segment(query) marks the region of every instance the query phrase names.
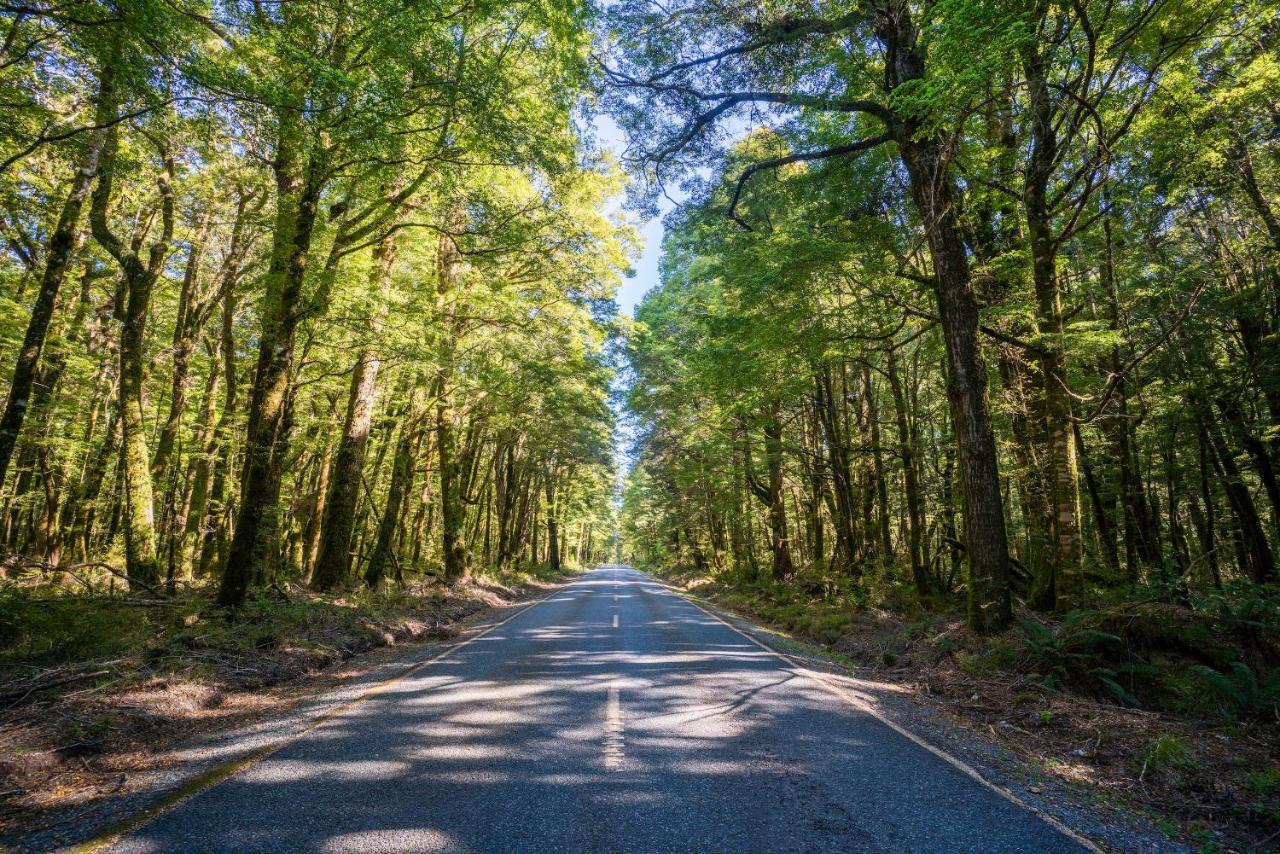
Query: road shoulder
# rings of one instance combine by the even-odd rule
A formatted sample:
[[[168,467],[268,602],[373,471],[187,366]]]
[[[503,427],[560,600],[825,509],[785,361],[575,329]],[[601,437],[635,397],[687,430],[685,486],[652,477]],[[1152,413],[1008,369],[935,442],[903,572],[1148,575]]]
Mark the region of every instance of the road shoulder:
[[[833,702],[840,702],[838,695],[896,729],[977,773],[986,784],[1039,814],[1048,817],[1103,850],[1133,852],[1186,852],[1194,850],[1165,836],[1150,818],[1109,802],[1086,785],[1072,786],[1046,773],[1034,763],[999,744],[991,735],[963,726],[945,716],[939,704],[900,685],[861,678],[855,669],[824,649],[755,622],[708,599],[649,575],[658,583],[785,659],[793,668],[812,676],[833,692]]]

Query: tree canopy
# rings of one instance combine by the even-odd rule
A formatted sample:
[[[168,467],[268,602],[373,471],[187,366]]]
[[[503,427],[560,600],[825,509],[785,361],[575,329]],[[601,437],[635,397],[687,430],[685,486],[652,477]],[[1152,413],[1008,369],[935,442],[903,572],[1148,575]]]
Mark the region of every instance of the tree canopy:
[[[611,534],[613,296],[633,244],[625,217],[603,213],[623,187],[619,169],[584,132],[592,10],[580,3],[320,3],[57,4],[5,9],[3,172],[3,349],[12,368],[0,434],[4,542],[23,567],[116,566],[132,586],[152,590],[213,581],[221,604],[237,605],[251,588],[298,580],[320,589],[424,574],[458,578],[475,568],[593,559]]]
[[[610,107],[631,132],[630,161],[654,188],[681,181],[691,197],[668,216],[662,284],[640,305],[630,351],[630,402],[640,428],[624,515],[629,546],[648,561],[698,564],[728,573],[875,595],[901,588],[922,602],[964,593],[972,627],[989,632],[1008,626],[1016,600],[1047,612],[1083,606],[1154,584],[1179,597],[1236,583],[1274,584],[1280,401],[1276,394],[1276,96],[1274,8],[1166,2],[778,4],[733,10],[693,0],[676,4],[618,3],[606,69]]]

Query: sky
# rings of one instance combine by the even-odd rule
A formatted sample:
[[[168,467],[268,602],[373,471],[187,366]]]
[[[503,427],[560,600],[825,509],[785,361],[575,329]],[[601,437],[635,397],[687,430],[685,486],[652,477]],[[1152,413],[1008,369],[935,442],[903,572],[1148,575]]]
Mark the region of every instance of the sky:
[[[673,205],[669,199],[663,198],[660,203],[660,216],[643,219],[638,223],[643,249],[642,253],[633,265],[634,275],[624,280],[618,292],[617,299],[620,311],[631,315],[646,292],[659,285],[659,263],[663,233],[662,216],[671,210]],[[625,134],[609,116],[598,115],[594,117],[594,126],[598,141],[602,148],[611,152],[620,160],[626,148]],[[620,197],[615,203],[620,206],[623,201]]]
[[[637,222],[642,248],[640,256],[633,261],[633,275],[624,279],[617,294],[618,310],[632,316],[636,306],[647,292],[659,284],[659,263],[664,230],[661,217],[673,207],[668,199],[662,199],[660,216],[643,219]],[[633,464],[630,452],[630,445],[633,439],[632,426],[616,397],[613,403],[618,419],[614,442],[614,456],[619,478],[614,500],[620,503],[623,480]],[[625,134],[609,116],[598,115],[593,118],[594,131],[601,148],[611,152],[620,160],[626,148]],[[612,203],[619,208],[625,201],[620,197]]]

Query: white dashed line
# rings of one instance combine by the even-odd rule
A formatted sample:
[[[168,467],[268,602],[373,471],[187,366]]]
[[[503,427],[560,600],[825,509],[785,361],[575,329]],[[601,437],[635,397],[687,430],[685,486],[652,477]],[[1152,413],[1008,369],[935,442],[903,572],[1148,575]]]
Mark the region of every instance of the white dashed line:
[[[614,771],[620,768],[624,757],[624,738],[618,686],[614,684],[609,686],[608,691],[605,711],[604,732],[604,766],[606,770]]]

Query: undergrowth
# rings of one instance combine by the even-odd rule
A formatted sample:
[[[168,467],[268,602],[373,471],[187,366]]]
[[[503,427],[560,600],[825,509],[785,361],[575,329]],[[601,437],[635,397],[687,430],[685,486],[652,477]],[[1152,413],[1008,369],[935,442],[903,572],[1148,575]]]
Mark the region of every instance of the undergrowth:
[[[940,607],[925,609],[912,602],[870,602],[864,592],[797,578],[780,585],[767,578],[749,580],[725,575],[702,580],[722,603],[801,636],[849,652],[864,666],[893,667],[909,655],[952,656],[962,669],[974,673],[1012,673],[1037,679],[1046,689],[1075,691],[1121,706],[1236,721],[1280,722],[1280,590],[1242,585],[1179,603],[1158,589],[1127,591],[1123,598],[1048,617],[1024,611],[1015,628],[998,637],[980,638],[954,626],[960,614]],[[875,643],[868,644],[867,624],[877,614],[887,615]],[[689,582],[688,571],[668,574]]]
[[[263,588],[236,610],[216,608],[212,584],[185,588],[168,598],[117,596],[102,592],[88,594],[54,585],[31,586],[12,584],[0,587],[0,683],[12,683],[81,666],[109,667],[114,679],[118,670],[133,668],[151,675],[180,672],[190,676],[217,675],[245,688],[278,681],[376,647],[424,637],[450,635],[453,623],[530,583],[559,581],[573,571],[528,566],[501,572],[477,572],[455,588],[429,582],[371,591],[362,587],[323,596],[296,586]]]

